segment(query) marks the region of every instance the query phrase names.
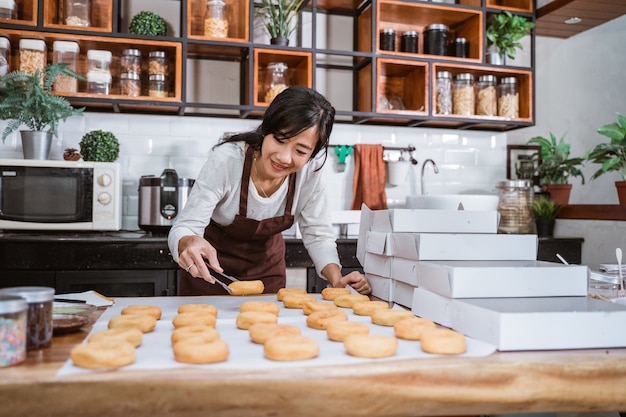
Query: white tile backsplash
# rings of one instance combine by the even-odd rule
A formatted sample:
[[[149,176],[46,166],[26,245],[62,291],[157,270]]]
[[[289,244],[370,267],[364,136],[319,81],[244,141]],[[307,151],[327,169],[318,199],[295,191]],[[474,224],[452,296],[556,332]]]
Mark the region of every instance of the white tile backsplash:
[[[189,117],[162,115],[107,114],[86,112],[83,116],[70,118],[59,126],[59,135],[53,144],[51,159],[61,159],[63,150],[69,147],[79,148],[81,137],[89,131],[99,129],[113,132],[120,141],[120,162],[123,179],[124,205],[123,229],[137,230],[137,193],[139,178],[143,175],[159,175],[165,167],[175,169],[180,177],[195,178],[204,163],[206,155],[225,132],[240,132],[255,129],[259,120],[244,120],[233,118]],[[336,123],[331,138],[331,145],[380,144],[384,146],[415,146],[414,156],[419,163],[408,167],[404,184],[386,186],[387,201],[390,207],[402,207],[407,196],[420,194],[420,173],[423,161],[428,158],[435,160],[440,168],[440,174],[434,174],[431,166],[426,168],[425,187],[429,193],[493,193],[495,184],[506,177],[506,149],[507,137],[506,133],[478,132],[386,126],[367,126]],[[354,168],[354,157],[348,156],[342,171],[338,167],[338,160],[332,148],[323,171],[331,210],[349,210],[351,205]],[[23,158],[18,132],[9,136],[4,144],[0,144],[0,158]],[[4,129],[5,122],[0,120],[0,129]]]

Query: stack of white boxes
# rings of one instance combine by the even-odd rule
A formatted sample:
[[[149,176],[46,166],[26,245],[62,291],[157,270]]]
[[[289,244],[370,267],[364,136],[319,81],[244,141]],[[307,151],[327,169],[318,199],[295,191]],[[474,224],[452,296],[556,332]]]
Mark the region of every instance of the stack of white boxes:
[[[371,210],[362,206],[357,256],[373,289],[373,296],[411,308],[416,315],[429,318],[445,326],[453,328],[471,337],[493,344],[500,350],[558,349],[626,346],[626,333],[616,330],[626,324],[626,306],[587,297],[587,266],[537,261],[537,235],[497,234],[498,211],[428,210],[397,209],[393,210]]]

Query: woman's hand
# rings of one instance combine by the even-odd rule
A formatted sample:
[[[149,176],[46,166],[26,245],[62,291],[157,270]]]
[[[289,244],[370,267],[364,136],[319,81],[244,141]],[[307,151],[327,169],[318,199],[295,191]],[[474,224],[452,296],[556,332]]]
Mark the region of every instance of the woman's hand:
[[[179,266],[193,277],[201,278],[210,283],[215,283],[215,279],[211,275],[208,268],[205,263],[205,260],[215,269],[220,272],[224,272],[218,261],[216,249],[205,239],[201,236],[192,235],[181,238],[179,242]]]

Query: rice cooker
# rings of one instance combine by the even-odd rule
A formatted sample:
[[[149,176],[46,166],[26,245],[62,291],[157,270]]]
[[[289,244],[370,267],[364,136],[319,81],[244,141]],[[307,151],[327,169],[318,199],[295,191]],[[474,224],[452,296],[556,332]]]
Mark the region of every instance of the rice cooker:
[[[187,178],[179,178],[174,169],[165,169],[160,176],[150,175],[145,175],[140,178],[138,191],[138,224],[140,229],[151,232],[168,232],[178,214],[182,211],[195,180]]]

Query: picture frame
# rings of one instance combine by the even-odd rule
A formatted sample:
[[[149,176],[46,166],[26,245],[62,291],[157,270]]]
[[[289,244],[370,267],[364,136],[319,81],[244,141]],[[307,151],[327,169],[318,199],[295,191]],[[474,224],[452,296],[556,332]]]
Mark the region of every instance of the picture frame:
[[[539,181],[538,168],[541,163],[541,147],[538,145],[507,145],[507,179],[511,180],[530,179],[533,183],[533,185],[538,185]],[[525,175],[520,173],[520,161],[532,161],[533,168],[531,169],[526,168],[527,174]]]

